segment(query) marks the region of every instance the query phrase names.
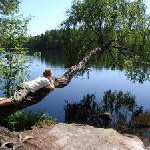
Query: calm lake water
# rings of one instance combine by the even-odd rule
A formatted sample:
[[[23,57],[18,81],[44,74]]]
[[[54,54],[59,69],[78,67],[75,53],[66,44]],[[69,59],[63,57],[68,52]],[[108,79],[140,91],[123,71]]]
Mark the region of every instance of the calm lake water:
[[[136,101],[137,105],[142,106],[143,106],[145,111],[150,109],[150,81],[146,81],[142,84],[137,82],[134,82],[127,78],[126,73],[125,71],[113,70],[102,68],[104,69],[98,69],[91,67],[89,73],[84,73],[83,76],[75,76],[67,86],[63,88],[58,88],[54,91],[50,93],[41,101],[39,103],[29,107],[24,110],[29,111],[41,111],[50,115],[57,118],[59,122],[64,122],[65,116],[64,106],[67,105],[65,101],[72,102],[79,102],[84,98],[82,97],[88,94],[93,94],[96,96],[96,100],[99,104],[100,103],[103,97],[105,92],[109,90],[114,91],[123,91],[124,93],[129,92],[134,96]],[[30,68],[30,79],[33,79],[37,77],[42,75],[43,70],[49,66],[52,70],[54,76],[59,76],[63,75],[66,70],[64,66],[62,55],[59,55],[55,53],[48,53],[50,54],[43,55],[40,57],[34,57],[32,58],[32,62]]]

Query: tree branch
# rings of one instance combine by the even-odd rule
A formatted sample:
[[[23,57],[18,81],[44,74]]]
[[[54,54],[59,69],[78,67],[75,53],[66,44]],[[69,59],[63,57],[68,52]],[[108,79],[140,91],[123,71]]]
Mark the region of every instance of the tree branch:
[[[103,52],[104,51],[100,48],[97,48],[93,50],[87,55],[77,64],[69,68],[61,77],[57,78],[56,77],[54,83],[56,88],[62,88],[67,85],[68,85],[71,80],[75,74],[79,72],[80,71],[85,68],[85,67],[93,57],[97,55],[101,55]]]

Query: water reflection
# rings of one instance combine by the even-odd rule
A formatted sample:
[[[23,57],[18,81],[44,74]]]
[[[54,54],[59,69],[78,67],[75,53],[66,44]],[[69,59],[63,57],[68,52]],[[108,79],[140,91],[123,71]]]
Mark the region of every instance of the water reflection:
[[[150,112],[148,111],[144,111],[142,106],[137,105],[135,100],[135,96],[133,96],[128,92],[129,93],[124,93],[121,91],[117,92],[113,92],[110,90],[105,92],[102,100],[99,104],[96,102],[96,98],[94,94],[86,94],[81,101],[77,103],[78,102],[69,103],[69,101],[66,101],[66,103],[64,107],[65,111],[65,122],[68,123],[74,123],[87,124],[92,125],[98,127],[112,127],[116,129],[118,131],[122,133],[132,133],[136,135],[141,136],[146,145],[150,144]]]
[[[88,67],[91,66],[95,68],[96,69],[102,70],[103,68],[107,69],[125,71],[126,76],[131,80],[135,82],[144,83],[142,82],[146,81],[150,79],[150,58],[148,54],[140,54],[140,56],[136,56],[132,54],[128,54],[128,55],[121,52],[116,52],[114,49],[113,51],[115,52],[111,53],[106,51],[102,55],[94,57],[90,63],[89,61]],[[65,66],[70,67],[70,66],[75,64],[76,63],[80,60],[81,60],[83,56],[76,52],[73,53],[73,54],[69,52],[65,55],[64,56],[64,57],[66,61]]]
[[[64,51],[55,51],[57,50],[49,52],[44,51],[46,52],[41,52],[41,62],[46,62],[48,64],[53,64],[53,66],[55,66],[64,67],[65,61],[65,56],[63,52]]]

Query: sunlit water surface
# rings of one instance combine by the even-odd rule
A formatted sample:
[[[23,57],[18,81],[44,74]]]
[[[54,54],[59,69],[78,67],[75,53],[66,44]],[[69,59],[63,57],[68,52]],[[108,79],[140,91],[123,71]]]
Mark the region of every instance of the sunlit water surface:
[[[96,99],[99,104],[105,92],[109,90],[114,91],[123,91],[124,93],[129,92],[135,97],[137,105],[145,107],[144,108],[144,110],[149,110],[150,106],[150,81],[146,81],[142,84],[137,82],[134,82],[127,78],[124,71],[105,69],[106,68],[100,69],[96,69],[91,67],[89,73],[84,73],[83,76],[75,76],[67,86],[63,88],[58,88],[54,90],[54,91],[50,93],[41,101],[37,104],[36,104],[25,109],[25,110],[32,111],[41,111],[57,118],[59,122],[63,122],[64,120],[65,112],[64,114],[64,109],[65,101],[74,102],[78,102],[85,96],[88,94],[94,94],[96,97]],[[62,64],[51,62],[51,59],[46,60],[42,57],[33,57],[31,65],[29,69],[30,69],[30,80],[42,75],[43,70],[48,67],[52,69],[53,75],[58,77],[62,75],[66,70]]]

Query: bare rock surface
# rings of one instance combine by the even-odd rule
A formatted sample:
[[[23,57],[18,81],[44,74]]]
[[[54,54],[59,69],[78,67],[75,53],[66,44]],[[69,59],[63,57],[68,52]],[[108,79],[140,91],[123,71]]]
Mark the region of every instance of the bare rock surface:
[[[86,125],[68,124],[60,123],[53,126],[45,126],[41,128],[34,127],[32,130],[28,130],[21,132],[12,132],[8,131],[4,128],[0,128],[0,150],[3,149],[8,150],[6,149],[21,150],[146,150],[141,140],[137,137],[130,135],[123,135],[112,129],[95,128],[91,126]],[[149,149],[148,147],[147,150]]]
[[[49,134],[57,138],[53,144],[54,147],[61,147],[61,149],[66,150],[144,150],[144,146],[141,140],[137,137],[128,135],[124,135],[120,134],[116,131],[113,129],[94,128],[94,127],[86,125],[86,126],[79,125],[73,124],[57,124],[53,129],[49,131]]]

